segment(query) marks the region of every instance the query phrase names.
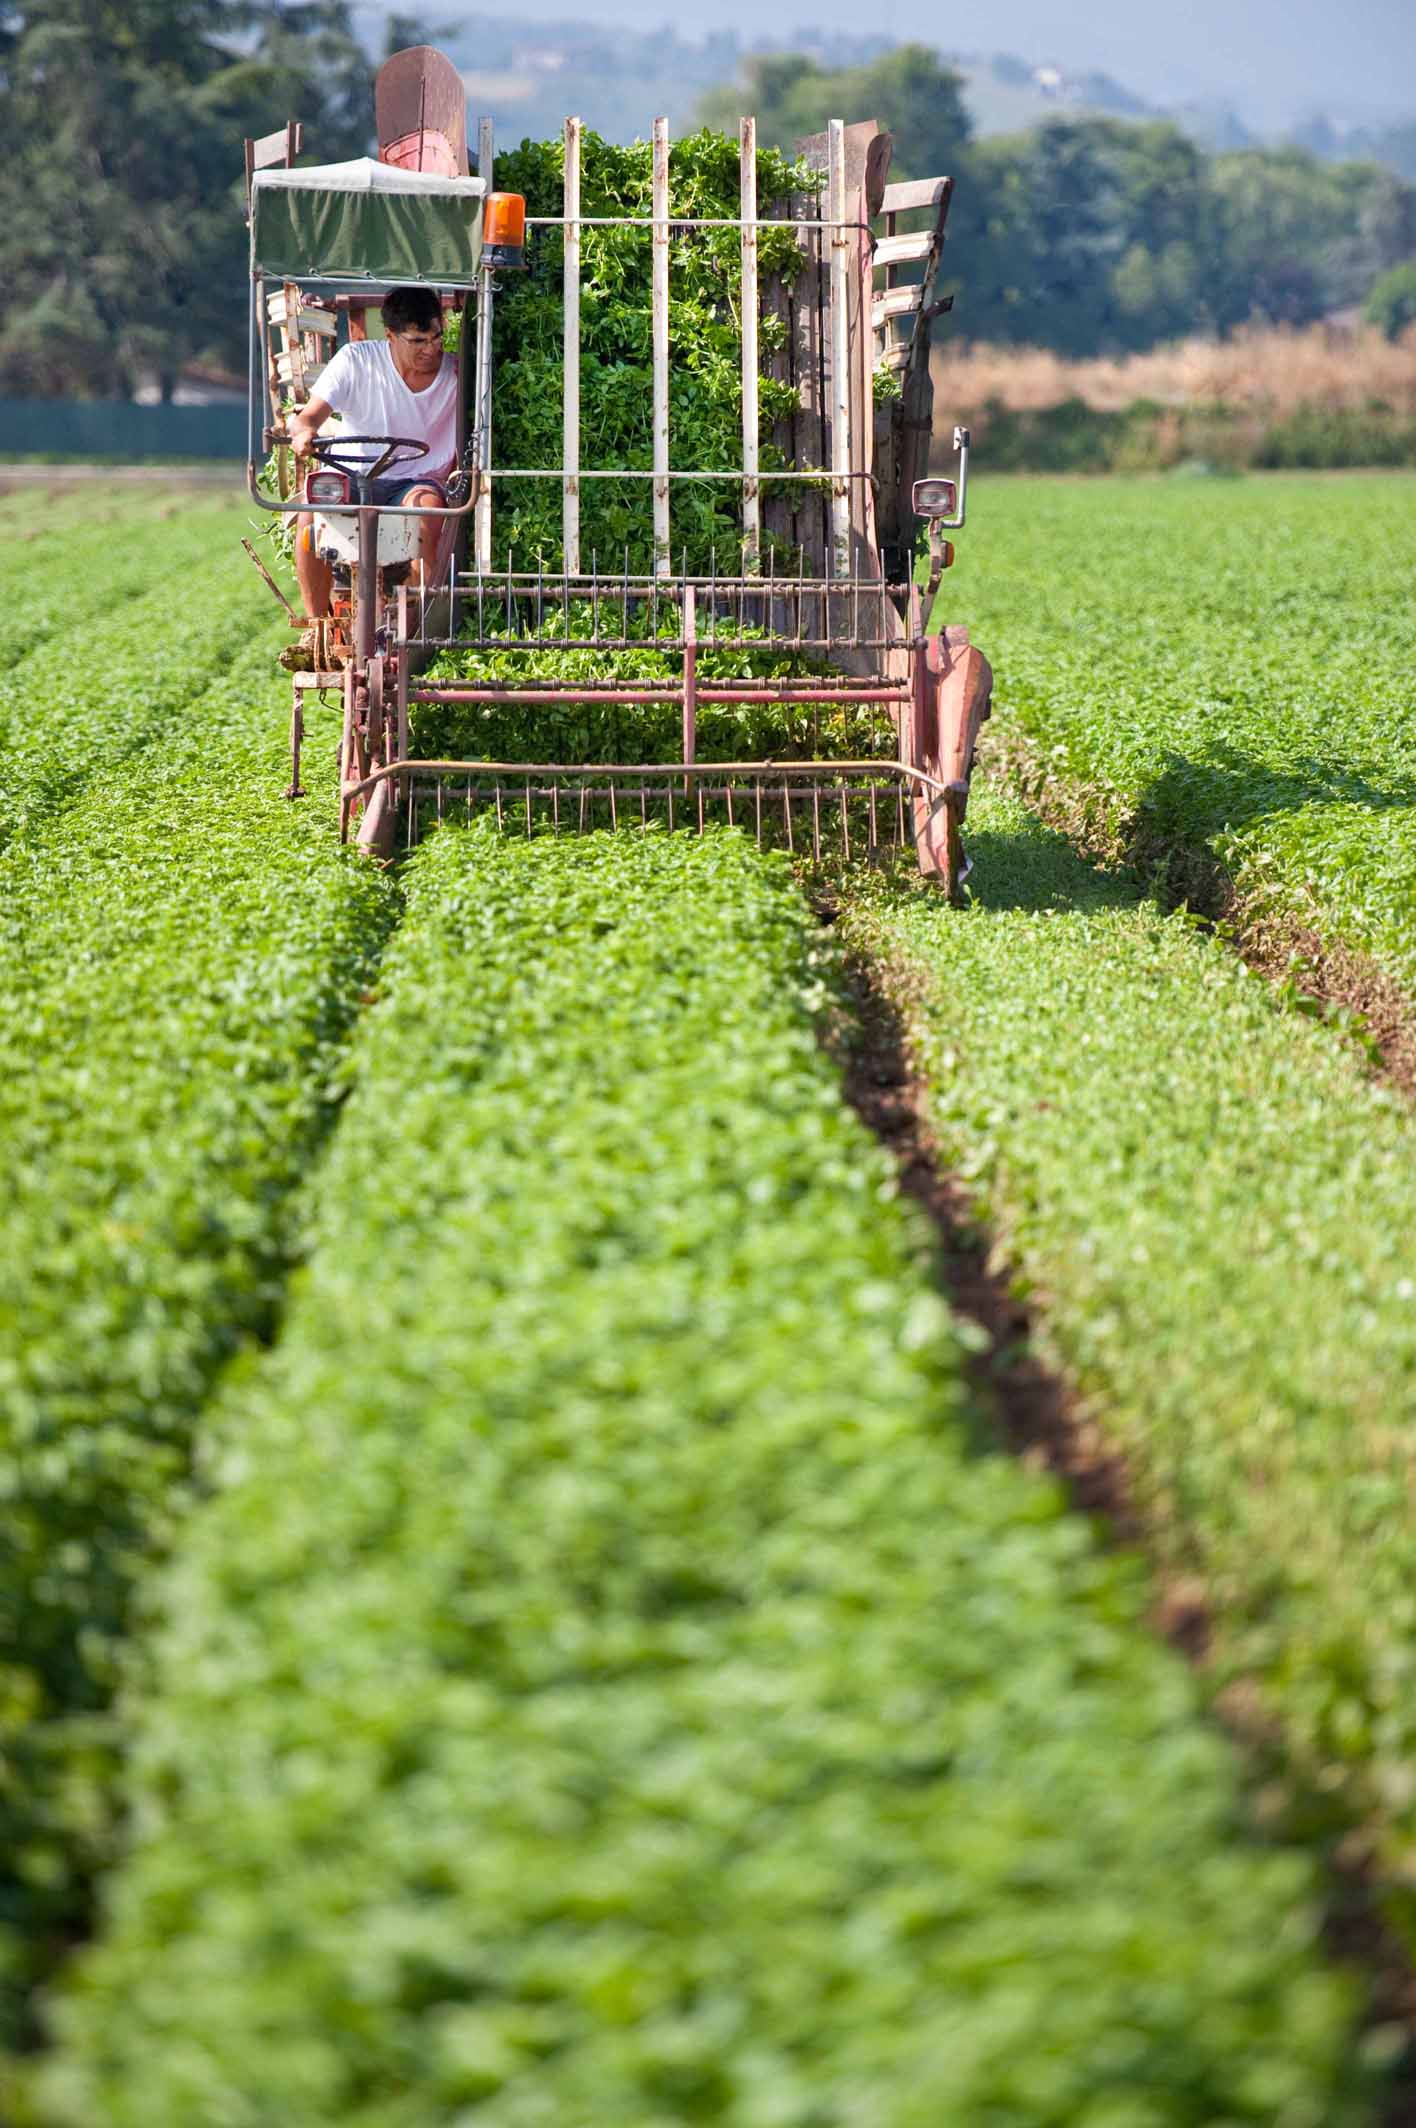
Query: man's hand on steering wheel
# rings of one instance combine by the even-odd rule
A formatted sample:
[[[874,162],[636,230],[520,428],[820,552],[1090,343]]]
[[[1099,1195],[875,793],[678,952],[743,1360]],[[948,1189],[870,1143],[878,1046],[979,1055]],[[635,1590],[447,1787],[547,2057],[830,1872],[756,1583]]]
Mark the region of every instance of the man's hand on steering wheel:
[[[341,434],[330,437],[316,436],[311,441],[311,454],[340,471],[369,480],[387,477],[426,455],[427,447],[425,440],[381,435]],[[373,458],[364,457],[348,463],[348,453],[368,450],[376,446],[384,446]]]

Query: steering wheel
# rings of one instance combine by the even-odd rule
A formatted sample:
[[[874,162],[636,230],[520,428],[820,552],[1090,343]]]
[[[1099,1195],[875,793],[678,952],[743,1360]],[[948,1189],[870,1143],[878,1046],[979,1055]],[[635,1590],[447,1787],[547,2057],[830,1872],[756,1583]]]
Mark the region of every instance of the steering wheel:
[[[355,478],[371,481],[380,477],[391,469],[426,455],[427,445],[425,440],[380,436],[342,434],[336,437],[310,439],[310,455]],[[355,448],[382,444],[384,448],[372,462],[362,458],[354,464],[344,463],[338,454]]]

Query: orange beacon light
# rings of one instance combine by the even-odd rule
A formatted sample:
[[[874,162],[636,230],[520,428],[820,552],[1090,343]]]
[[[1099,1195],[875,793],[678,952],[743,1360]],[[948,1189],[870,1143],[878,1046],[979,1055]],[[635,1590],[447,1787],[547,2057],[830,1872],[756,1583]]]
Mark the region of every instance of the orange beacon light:
[[[483,240],[483,261],[488,267],[513,269],[525,267],[525,199],[519,194],[494,192],[487,195],[484,207]]]

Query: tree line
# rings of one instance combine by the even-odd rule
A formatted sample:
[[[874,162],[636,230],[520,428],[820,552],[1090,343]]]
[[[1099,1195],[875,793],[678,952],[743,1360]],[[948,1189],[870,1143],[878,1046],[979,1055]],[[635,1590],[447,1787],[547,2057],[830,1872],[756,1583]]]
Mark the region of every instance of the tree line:
[[[204,359],[243,370],[248,279],[242,200],[244,137],[264,134],[293,113],[305,120],[324,160],[365,153],[370,133],[370,63],[341,0],[27,0],[8,9],[0,2],[0,287],[0,393],[12,396],[130,397],[139,378],[156,375],[166,397],[185,363]]]
[[[374,63],[355,35],[345,0],[0,0],[0,287],[0,395],[129,398],[140,379],[155,376],[165,397],[188,362],[244,367],[246,276],[240,142],[298,114],[321,161],[368,152]],[[913,45],[842,71],[800,54],[755,57],[740,84],[708,94],[699,117],[734,131],[739,112],[755,109],[763,141],[785,148],[833,115],[877,117],[894,132],[896,174],[956,176],[948,265],[960,297],[955,324],[966,338],[1046,345],[1070,356],[1137,350],[1192,331],[1223,333],[1249,318],[1300,324],[1388,291],[1374,313],[1397,329],[1416,308],[1416,189],[1378,166],[1327,163],[1300,148],[1207,155],[1172,124],[1061,117],[1013,138],[973,139],[959,77],[929,48]],[[385,49],[421,39],[415,20],[390,16]]]
[[[958,299],[953,328],[966,338],[1047,347],[1072,357],[1136,351],[1191,333],[1224,334],[1246,321],[1301,325],[1372,298],[1385,323],[1382,288],[1400,284],[1416,254],[1416,188],[1377,164],[1327,163],[1303,148],[1247,149],[1208,155],[1171,122],[1060,116],[1017,136],[973,139],[960,78],[926,46],[906,46],[864,66],[832,73],[805,56],[775,55],[752,60],[739,85],[707,95],[700,108],[705,123],[734,124],[737,110],[756,110],[760,137],[782,147],[822,126],[829,115],[878,118],[894,133],[894,174],[921,177],[947,173],[957,179],[946,262]]]

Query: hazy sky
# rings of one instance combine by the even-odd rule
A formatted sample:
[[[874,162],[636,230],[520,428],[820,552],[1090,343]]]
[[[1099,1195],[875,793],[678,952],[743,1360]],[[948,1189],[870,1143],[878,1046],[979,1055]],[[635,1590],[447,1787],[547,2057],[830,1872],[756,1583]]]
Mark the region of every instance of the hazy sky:
[[[1247,0],[1191,0],[1183,10],[1130,0],[961,0],[936,12],[902,0],[710,0],[707,6],[684,5],[681,0],[518,0],[526,16],[619,21],[643,29],[671,21],[685,34],[698,35],[707,27],[733,28],[745,34],[783,36],[807,20],[842,30],[879,31],[902,40],[914,35],[958,53],[1012,51],[1030,61],[1052,60],[1071,70],[1101,69],[1153,102],[1172,102],[1198,96],[1229,98],[1252,118],[1276,123],[1311,108],[1362,107],[1375,113],[1416,113],[1416,0]]]

